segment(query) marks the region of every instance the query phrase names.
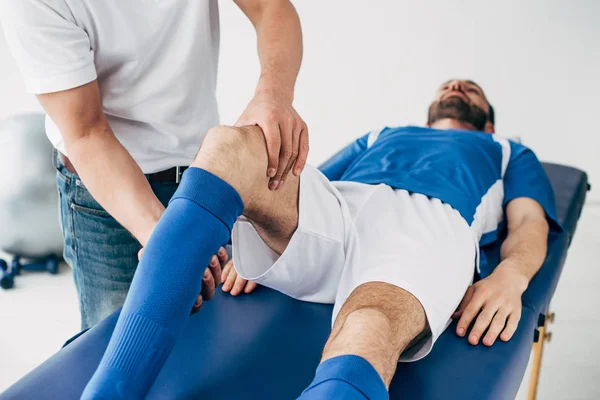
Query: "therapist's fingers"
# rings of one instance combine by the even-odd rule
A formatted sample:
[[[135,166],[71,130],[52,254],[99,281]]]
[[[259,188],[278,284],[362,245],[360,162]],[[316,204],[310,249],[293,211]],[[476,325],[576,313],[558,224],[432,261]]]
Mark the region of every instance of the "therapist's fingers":
[[[279,188],[281,182],[284,178],[284,172],[293,153],[293,122],[291,119],[279,124],[280,140],[280,146],[279,157],[276,174],[271,180],[270,188],[275,189]]]
[[[222,268],[217,255],[212,255],[211,260],[208,268],[212,276],[214,281],[214,285],[217,286],[221,283]]]
[[[463,311],[458,323],[457,328],[457,334],[462,337],[466,334],[467,330],[471,323],[479,313],[482,309],[484,300],[483,296],[479,296],[475,293]]]
[[[293,173],[294,175],[299,176],[305,167],[309,151],[309,137],[308,128],[305,123],[302,130],[300,134],[299,143],[299,147],[298,156],[294,166]]]
[[[500,333],[504,328],[508,317],[510,313],[507,308],[501,307],[496,313],[490,325],[486,334],[482,341],[485,346],[492,346],[495,342],[497,338]]]
[[[521,310],[515,310],[509,317],[503,332],[500,336],[500,339],[505,342],[510,340],[514,334],[518,326],[521,316]]]
[[[222,270],[226,264],[228,260],[228,254],[226,249],[222,246],[219,250],[217,254],[221,268]]]
[[[275,120],[267,125],[262,125],[260,126],[263,130],[266,142],[268,154],[268,163],[267,176],[272,178],[269,182],[269,189],[274,190],[277,186],[274,178],[276,175],[279,165],[281,142],[281,137],[279,125]]]
[[[283,172],[280,182],[278,186],[278,189],[282,187],[291,169],[295,163],[298,157],[299,151],[299,145],[303,124],[301,121],[297,121],[294,125],[292,133],[292,143],[291,150],[292,148],[292,153]]]
[[[469,334],[468,340],[470,344],[474,345],[478,344],[485,331],[490,325],[491,322],[498,310],[499,306],[492,304],[487,304],[479,314],[475,323]]]
[[[204,273],[202,280],[202,288],[201,293],[202,297],[206,300],[210,300],[214,296],[215,290],[215,281],[214,277],[209,268],[207,268]]]
[[[203,302],[203,300],[202,295],[199,295],[194,305],[190,314],[191,315],[195,314],[196,313],[201,309]]]

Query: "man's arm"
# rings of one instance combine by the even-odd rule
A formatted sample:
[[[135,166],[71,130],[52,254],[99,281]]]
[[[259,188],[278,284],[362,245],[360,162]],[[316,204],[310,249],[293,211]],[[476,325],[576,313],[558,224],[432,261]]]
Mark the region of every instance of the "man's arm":
[[[508,235],[501,248],[501,258],[502,262],[496,269],[504,269],[511,270],[521,276],[524,284],[523,291],[527,288],[529,282],[541,267],[546,257],[549,226],[543,208],[536,201],[529,198],[518,198],[507,204],[506,215],[508,223]]]
[[[457,333],[460,337],[465,335],[470,324],[476,317],[477,319],[468,339],[471,344],[476,345],[487,328],[489,330],[483,339],[484,345],[491,346],[500,334],[500,340],[507,341],[514,335],[521,316],[522,303],[521,298],[530,281],[541,267],[546,257],[549,227],[544,210],[538,202],[529,198],[521,197],[508,202],[506,210],[506,215],[508,222],[508,235],[501,248],[501,262],[490,276],[472,285],[467,291],[454,317],[460,317],[457,328]]]
[[[149,184],[136,162],[116,138],[102,109],[97,80],[80,87],[60,92],[38,95],[37,98],[50,117],[58,126],[64,141],[69,157],[85,185],[95,199],[118,221],[136,237],[144,247],[164,208],[153,193]]]
[[[285,180],[287,175],[292,168],[295,175],[299,175],[305,165],[309,148],[307,126],[293,108],[294,88],[302,58],[302,33],[298,15],[290,0],[234,0],[251,21],[257,33],[258,49],[261,67],[261,74],[254,97],[235,125],[259,125],[264,132],[267,143],[269,159],[267,175],[272,178],[270,185],[271,189],[277,189]]]

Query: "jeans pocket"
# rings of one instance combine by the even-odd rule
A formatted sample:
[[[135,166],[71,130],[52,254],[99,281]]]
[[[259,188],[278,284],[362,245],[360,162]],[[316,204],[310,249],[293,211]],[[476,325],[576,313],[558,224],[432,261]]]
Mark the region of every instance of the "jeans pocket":
[[[83,214],[92,215],[101,217],[112,218],[110,214],[97,202],[91,194],[85,187],[79,178],[75,177],[75,185],[73,200],[71,206],[74,210],[79,212]]]
[[[80,205],[73,202],[70,207],[75,211],[82,214],[87,215],[108,218],[112,218],[112,216],[98,205],[99,208],[93,208]]]

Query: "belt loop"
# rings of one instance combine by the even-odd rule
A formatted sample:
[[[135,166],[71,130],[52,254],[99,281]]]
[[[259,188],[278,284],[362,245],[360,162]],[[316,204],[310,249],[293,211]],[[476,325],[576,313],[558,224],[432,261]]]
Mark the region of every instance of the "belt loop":
[[[176,166],[175,169],[176,174],[175,181],[176,184],[179,184],[180,182],[181,173],[180,166]]]

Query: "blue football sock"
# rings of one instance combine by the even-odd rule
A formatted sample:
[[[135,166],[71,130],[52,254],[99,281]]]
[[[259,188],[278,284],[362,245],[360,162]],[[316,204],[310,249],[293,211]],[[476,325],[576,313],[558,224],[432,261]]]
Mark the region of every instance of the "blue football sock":
[[[203,274],[212,257],[229,238],[233,224],[243,211],[244,205],[237,191],[223,180],[202,169],[190,168],[184,174],[179,187],[148,241],[111,339],[97,370],[83,392],[82,399],[141,399],[145,397],[170,353],[180,332],[186,321],[201,289]]]
[[[378,400],[389,399],[388,393],[383,381],[373,366],[366,360],[360,356],[352,355],[342,355],[327,360],[321,363],[318,367],[313,381],[307,389],[300,395],[299,400],[327,399],[354,400]]]

